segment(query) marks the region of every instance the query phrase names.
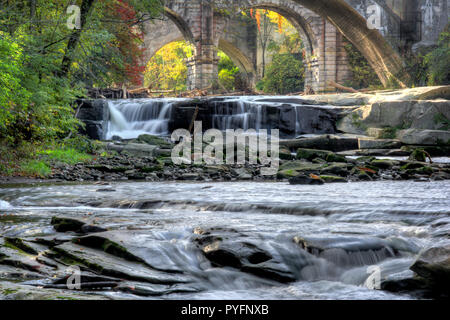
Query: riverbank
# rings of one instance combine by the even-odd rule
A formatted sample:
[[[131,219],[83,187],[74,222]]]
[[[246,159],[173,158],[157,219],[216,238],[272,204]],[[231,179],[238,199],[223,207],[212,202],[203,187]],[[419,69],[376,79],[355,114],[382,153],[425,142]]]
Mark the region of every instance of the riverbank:
[[[121,181],[226,181],[290,181],[294,183],[328,183],[385,180],[405,180],[428,181],[450,179],[450,165],[448,161],[434,162],[432,158],[441,157],[445,160],[449,150],[447,146],[428,146],[404,147],[396,140],[382,140],[330,135],[319,135],[280,141],[279,166],[278,172],[271,176],[261,176],[261,168],[266,167],[259,164],[232,165],[220,164],[216,165],[198,164],[190,164],[174,165],[170,156],[173,144],[165,139],[148,135],[142,135],[137,139],[122,141],[97,143],[97,155],[69,161],[61,157],[49,159],[47,153],[42,156],[48,165],[48,173],[39,177],[26,177],[4,176],[0,178],[1,184],[22,183],[32,183],[45,181],[54,182]],[[356,145],[372,146],[378,148],[350,150]],[[384,149],[378,149],[381,145]]]

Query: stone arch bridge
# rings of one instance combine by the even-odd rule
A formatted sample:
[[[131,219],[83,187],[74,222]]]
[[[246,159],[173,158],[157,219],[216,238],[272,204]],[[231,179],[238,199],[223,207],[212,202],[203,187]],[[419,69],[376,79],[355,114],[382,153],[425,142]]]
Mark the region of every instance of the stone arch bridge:
[[[184,39],[194,46],[194,55],[188,62],[188,89],[207,88],[218,78],[218,49],[223,50],[245,74],[249,83],[254,85],[259,76],[258,71],[258,47],[256,43],[256,28],[239,14],[243,9],[254,8],[268,9],[277,12],[289,20],[299,33],[305,46],[306,84],[316,91],[331,90],[327,81],[344,82],[351,77],[344,45],[348,41],[352,42],[366,58],[384,85],[395,78],[403,86],[408,79],[401,53],[406,48],[418,48],[435,44],[439,35],[448,23],[450,0],[188,0],[165,0],[165,19],[147,23],[144,42],[145,48],[145,61],[149,60],[159,49],[170,42]]]

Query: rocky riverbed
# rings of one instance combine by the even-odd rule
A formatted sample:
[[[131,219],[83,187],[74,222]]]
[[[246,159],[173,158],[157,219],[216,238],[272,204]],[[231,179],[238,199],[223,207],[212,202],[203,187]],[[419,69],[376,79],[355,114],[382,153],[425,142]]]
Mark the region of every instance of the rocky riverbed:
[[[411,181],[376,181],[371,183],[357,182],[339,185],[291,185],[285,182],[128,182],[68,184],[21,185],[0,188],[0,299],[335,299],[399,299],[448,298],[450,213],[448,191],[450,186],[448,181],[435,181],[424,184]]]

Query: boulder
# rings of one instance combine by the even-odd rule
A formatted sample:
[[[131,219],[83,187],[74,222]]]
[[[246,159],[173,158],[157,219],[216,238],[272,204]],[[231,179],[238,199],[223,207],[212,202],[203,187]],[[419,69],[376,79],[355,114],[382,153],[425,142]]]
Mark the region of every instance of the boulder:
[[[406,101],[397,100],[391,101],[375,102],[355,110],[338,122],[338,130],[348,133],[359,134],[365,134],[369,128],[408,128],[434,130],[443,130],[450,118],[450,102],[446,100],[421,101],[413,100]],[[435,121],[438,119],[444,119],[441,121]]]
[[[298,175],[289,179],[289,184],[294,185],[322,185],[326,182],[320,178],[319,179],[304,175]]]
[[[359,149],[396,149],[401,148],[402,144],[399,140],[387,139],[373,139],[365,138],[363,139],[359,139]]]
[[[410,145],[450,145],[450,131],[436,130],[425,130],[410,129],[406,130],[402,130],[397,133],[397,137],[402,143]]]
[[[450,294],[450,245],[446,244],[447,245],[436,246],[422,251],[419,255],[416,260],[410,268],[413,271],[420,277],[425,279],[427,288],[433,292],[436,296],[449,298]]]
[[[280,140],[280,146],[284,146],[286,147],[295,149],[300,148],[310,149],[327,150],[335,152],[350,150],[358,149],[358,139],[356,138],[337,136],[339,135],[319,135],[321,136],[309,137],[303,137],[295,139],[287,140]]]
[[[326,175],[321,175],[320,178],[326,183],[347,183],[348,181],[348,180],[342,177]]]
[[[151,145],[157,146],[163,149],[168,148],[166,149],[170,149],[172,146],[172,144],[161,138],[160,137],[147,134],[142,134],[144,135],[140,135],[137,139],[138,142],[145,143]]]
[[[70,231],[80,233],[95,233],[108,231],[106,229],[93,225],[89,225],[85,222],[70,218],[62,217],[52,217],[51,223],[56,231],[61,232],[68,232]]]
[[[433,247],[425,250],[420,253],[416,260],[413,264],[410,269],[420,276],[433,282],[450,284],[450,245],[446,245]]]

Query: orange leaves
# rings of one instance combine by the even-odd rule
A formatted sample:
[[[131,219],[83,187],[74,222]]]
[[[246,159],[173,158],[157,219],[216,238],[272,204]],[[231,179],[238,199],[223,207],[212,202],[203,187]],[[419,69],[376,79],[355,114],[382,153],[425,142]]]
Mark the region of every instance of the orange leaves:
[[[283,32],[282,24],[283,22],[283,18],[280,14],[276,14],[278,15],[278,31],[281,35]]]
[[[358,167],[359,170],[370,173],[375,174],[376,172],[377,171],[368,168],[362,167]]]
[[[320,180],[321,178],[320,177],[316,175],[311,173],[310,176],[311,179]]]
[[[254,16],[254,10],[252,9],[250,9],[250,15],[252,19]]]
[[[261,32],[261,14],[260,10],[256,10],[255,18],[257,23],[258,30]]]

